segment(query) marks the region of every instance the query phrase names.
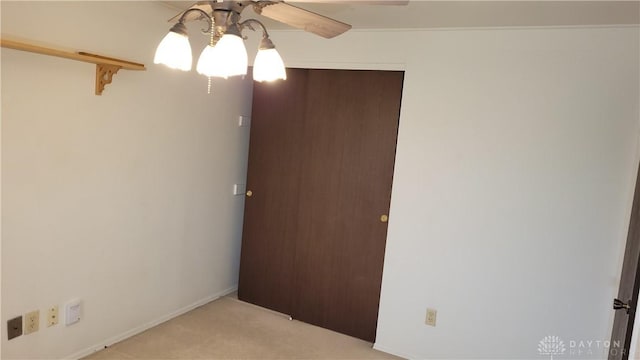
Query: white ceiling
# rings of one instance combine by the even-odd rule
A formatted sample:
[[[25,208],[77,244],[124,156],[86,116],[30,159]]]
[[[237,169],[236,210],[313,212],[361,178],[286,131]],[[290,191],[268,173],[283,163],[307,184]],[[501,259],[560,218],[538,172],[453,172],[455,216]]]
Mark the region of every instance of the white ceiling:
[[[433,28],[484,27],[520,26],[564,26],[640,24],[640,1],[460,1],[427,1],[413,0],[407,5],[365,5],[352,1],[348,3],[308,3],[314,0],[305,0],[300,2],[288,1],[289,3],[350,24],[356,29],[388,29]],[[270,29],[287,29],[289,26],[255,15],[250,11],[245,10],[244,17],[250,16],[258,18]],[[162,1],[163,5],[172,7],[177,13],[191,6],[195,1]]]

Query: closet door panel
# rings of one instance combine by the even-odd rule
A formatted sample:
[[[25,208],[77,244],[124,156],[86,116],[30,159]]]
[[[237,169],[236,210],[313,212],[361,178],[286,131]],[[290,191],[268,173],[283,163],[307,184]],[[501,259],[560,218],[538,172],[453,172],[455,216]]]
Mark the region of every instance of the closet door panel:
[[[308,77],[307,107],[305,112],[304,159],[301,168],[295,270],[294,318],[373,342],[375,338],[387,227],[381,216],[388,214],[389,209],[403,76],[403,72],[310,70]]]
[[[247,181],[247,189],[252,195],[245,198],[245,206],[238,297],[242,300],[288,314],[292,314],[292,304],[294,265],[294,259],[297,237],[297,217],[299,198],[300,167],[302,163],[303,149],[304,118],[306,102],[306,88],[307,70],[287,69],[288,80],[271,83],[254,83],[254,90]]]

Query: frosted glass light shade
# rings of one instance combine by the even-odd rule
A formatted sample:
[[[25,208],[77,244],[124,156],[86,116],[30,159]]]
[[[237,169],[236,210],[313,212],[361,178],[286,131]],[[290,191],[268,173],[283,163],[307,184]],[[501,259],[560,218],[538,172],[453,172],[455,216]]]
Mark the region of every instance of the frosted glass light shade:
[[[215,54],[217,59],[214,66],[219,68],[213,71],[213,76],[228,78],[226,77],[241,75],[246,75],[248,63],[248,55],[242,38],[237,35],[225,33],[215,46]]]
[[[197,72],[208,77],[226,77],[222,72],[222,67],[217,63],[221,60],[216,47],[211,45],[207,45],[203,50],[199,58],[196,68]]]
[[[253,79],[260,82],[265,81],[273,81],[279,79],[286,80],[286,72],[283,60],[275,48],[268,49],[260,49],[257,54],[254,62],[253,73]]]
[[[154,64],[163,64],[171,68],[186,71],[191,70],[192,62],[192,51],[187,36],[185,35],[170,31],[163,39],[158,46],[154,58]]]

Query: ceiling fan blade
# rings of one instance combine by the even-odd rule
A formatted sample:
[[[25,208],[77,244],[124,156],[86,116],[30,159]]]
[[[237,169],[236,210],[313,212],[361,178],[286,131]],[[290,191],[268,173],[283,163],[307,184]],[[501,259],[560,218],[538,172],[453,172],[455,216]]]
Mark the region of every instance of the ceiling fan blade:
[[[168,20],[168,22],[175,22],[179,20],[179,19],[187,10],[195,8],[202,10],[210,14],[212,11],[211,3],[207,1],[200,1],[195,3],[191,6]],[[197,19],[202,15],[197,12],[191,12],[185,17],[185,21],[188,21]]]
[[[288,3],[315,3],[332,4],[355,5],[408,5],[409,0],[292,0]]]
[[[262,15],[291,26],[300,29],[316,34],[325,38],[332,38],[345,32],[351,28],[351,25],[327,17],[283,2],[279,2],[257,7],[256,11]]]

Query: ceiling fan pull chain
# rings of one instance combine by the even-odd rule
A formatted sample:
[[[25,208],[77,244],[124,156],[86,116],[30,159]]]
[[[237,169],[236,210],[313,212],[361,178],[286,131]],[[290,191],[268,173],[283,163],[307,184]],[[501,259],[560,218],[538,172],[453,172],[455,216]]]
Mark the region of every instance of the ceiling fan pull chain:
[[[210,45],[213,46],[215,45],[214,39],[215,27],[215,23],[213,15],[210,18],[211,22],[210,35]],[[211,76],[206,77],[208,78],[207,94],[211,94],[211,87],[212,81]]]
[[[214,41],[215,25],[215,21],[213,16],[210,17],[211,24],[212,24],[209,32],[210,34],[210,45],[213,46],[215,45]]]

